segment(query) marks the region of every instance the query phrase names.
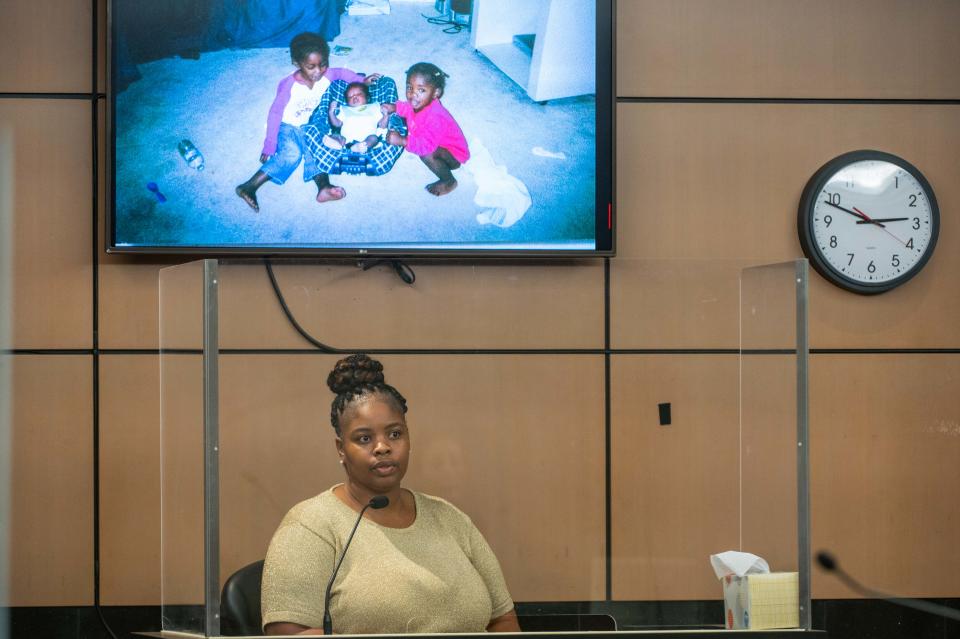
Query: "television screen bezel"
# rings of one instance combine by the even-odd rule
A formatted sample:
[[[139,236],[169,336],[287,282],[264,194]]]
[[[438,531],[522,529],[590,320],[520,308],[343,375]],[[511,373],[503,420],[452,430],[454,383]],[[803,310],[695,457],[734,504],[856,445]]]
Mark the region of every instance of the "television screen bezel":
[[[615,154],[616,110],[616,0],[596,0],[596,118],[595,249],[569,249],[449,248],[363,247],[293,247],[249,244],[240,246],[205,246],[129,245],[116,243],[116,159],[115,94],[113,90],[113,61],[116,56],[113,19],[114,5],[125,0],[107,0],[106,116],[107,135],[106,156],[108,198],[105,203],[105,253],[127,255],[218,257],[400,258],[415,259],[451,258],[457,260],[531,258],[570,260],[616,256],[617,223]]]

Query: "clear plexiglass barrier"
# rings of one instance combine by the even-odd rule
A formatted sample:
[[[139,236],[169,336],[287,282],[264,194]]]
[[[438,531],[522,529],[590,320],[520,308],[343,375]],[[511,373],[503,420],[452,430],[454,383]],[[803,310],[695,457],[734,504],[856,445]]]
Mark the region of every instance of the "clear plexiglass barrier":
[[[329,417],[333,396],[326,386],[327,372],[347,353],[365,351],[383,363],[387,380],[407,398],[411,453],[403,487],[447,499],[468,514],[497,555],[524,630],[718,630],[743,619],[743,610],[729,608],[710,556],[730,551],[756,554],[770,566],[767,601],[777,598],[776,627],[810,629],[810,570],[806,403],[806,261],[767,265],[727,261],[654,261],[619,259],[559,263],[415,263],[416,282],[402,282],[391,263],[372,266],[299,260],[203,260],[160,270],[162,533],[162,629],[205,636],[244,634],[234,614],[221,609],[221,590],[232,574],[263,559],[272,535],[289,508],[344,481]]]

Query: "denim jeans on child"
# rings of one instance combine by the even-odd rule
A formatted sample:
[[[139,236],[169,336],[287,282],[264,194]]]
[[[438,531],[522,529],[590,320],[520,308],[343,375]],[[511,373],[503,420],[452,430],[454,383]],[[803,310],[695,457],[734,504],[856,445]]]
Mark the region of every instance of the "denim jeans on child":
[[[276,152],[262,165],[261,169],[274,183],[283,184],[303,160],[303,178],[305,182],[310,181],[318,172],[314,157],[306,148],[304,135],[301,128],[285,123],[281,123],[278,134]]]

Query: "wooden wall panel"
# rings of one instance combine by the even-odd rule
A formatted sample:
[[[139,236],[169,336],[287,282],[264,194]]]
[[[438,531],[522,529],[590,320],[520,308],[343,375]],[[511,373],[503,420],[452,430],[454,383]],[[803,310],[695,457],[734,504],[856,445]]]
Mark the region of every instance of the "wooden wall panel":
[[[92,23],[91,2],[65,2],[61,0],[40,0],[28,2],[17,0],[4,0],[0,6],[3,17],[3,36],[0,40],[0,58],[7,61],[0,77],[0,92],[91,92],[91,43]]]
[[[960,194],[960,116],[955,105],[672,103],[618,105],[619,256],[611,262],[611,342],[614,348],[735,348],[738,330],[736,273],[742,265],[800,257],[795,228],[797,199],[806,180],[826,159],[855,148],[877,148],[901,155],[921,168],[934,184],[944,215],[941,244],[925,272],[897,291],[869,299],[846,294],[811,274],[811,345],[816,348],[956,348],[960,342],[956,210]],[[409,484],[450,498],[472,515],[496,547],[516,599],[603,599],[603,359],[598,356],[457,356],[384,357],[411,402],[416,460]],[[957,2],[893,0],[618,0],[618,94],[626,97],[959,98]],[[814,356],[812,401],[814,547],[831,547],[866,582],[910,595],[956,596],[955,516],[957,452],[956,355]],[[729,484],[730,429],[736,418],[734,355],[613,355],[613,584],[615,599],[719,599],[706,555],[735,546]],[[309,331],[336,346],[398,348],[598,348],[604,340],[602,264],[417,266],[418,284],[407,288],[384,266],[366,273],[344,265],[282,266],[277,274],[294,312]],[[17,355],[15,373],[13,605],[90,605],[93,601],[90,358]],[[90,348],[93,343],[89,102],[0,100],[0,118],[15,130],[14,333],[16,348]],[[274,524],[252,519],[244,504],[259,503],[276,521],[290,503],[336,481],[327,421],[329,395],[321,383],[333,356],[226,356],[224,369],[225,465],[236,492],[224,516],[238,536],[225,557],[224,571],[260,555]],[[157,520],[149,419],[129,420],[155,408],[155,356],[101,357],[102,593],[105,604],[159,604],[149,522]],[[86,92],[90,86],[90,3],[3,2],[5,67],[0,91]],[[157,272],[162,260],[99,255],[100,346],[108,348],[157,348]],[[226,346],[300,349],[304,344],[282,316],[262,271],[232,278],[224,293]],[[814,573],[815,597],[850,596],[838,583]],[[188,420],[198,412],[195,390],[167,410]],[[657,426],[655,404],[674,401],[674,426]],[[100,61],[104,60],[106,2],[100,6]],[[529,496],[555,493],[569,501],[531,504]],[[269,478],[263,466],[290,471]]]
[[[942,321],[960,312],[960,287],[954,274],[960,270],[960,232],[955,232],[956,218],[951,212],[960,204],[960,185],[954,177],[960,173],[960,109],[946,105],[621,104],[618,113],[621,134],[644,153],[629,152],[622,144],[619,157],[620,253],[617,259],[704,259],[776,262],[802,257],[796,230],[796,213],[802,187],[820,165],[839,154],[856,148],[876,148],[900,155],[918,166],[933,184],[943,213],[940,241],[934,257],[922,273],[901,288],[882,296],[862,297],[839,291],[811,270],[811,346],[816,348],[939,347],[960,344],[960,323]],[[647,322],[650,334],[674,336],[677,330],[697,326],[689,321],[678,324],[673,316],[666,314]],[[614,303],[614,327],[630,320],[631,305]],[[683,289],[667,295],[668,306],[686,293]],[[696,346],[710,334],[693,336],[685,345]],[[730,308],[716,312],[729,318]],[[735,302],[733,295],[723,295],[724,300]]]
[[[160,602],[160,440],[159,357],[154,355],[135,356],[116,355],[100,357],[100,483],[101,602],[106,605],[155,605]]]
[[[204,479],[203,448],[204,434],[203,359],[199,354],[161,354],[160,379],[162,390],[160,398],[161,422],[160,532],[161,554],[162,595],[164,605],[198,605],[204,601]]]
[[[875,588],[908,597],[956,597],[960,557],[960,519],[957,514],[957,488],[960,484],[960,360],[957,355],[887,355],[817,355],[811,362],[810,422],[811,428],[813,550],[831,549],[850,573]],[[838,581],[814,571],[814,596],[825,598],[856,596]]]
[[[796,355],[746,354],[740,359],[739,416],[738,443],[740,449],[738,471],[740,482],[740,536],[738,549],[763,557],[773,571],[798,571],[798,527],[797,401],[797,360]]]
[[[610,276],[611,346],[616,349],[698,349],[737,348],[739,343],[739,283],[741,270],[751,263],[743,260],[647,259],[618,258],[611,261]]]
[[[226,357],[222,361],[221,387],[225,401],[221,403],[222,552],[221,578],[225,579],[236,569],[264,557],[271,537],[285,513],[294,505],[342,481],[342,467],[338,464],[334,444],[334,432],[329,423],[330,402],[334,398],[325,385],[326,375],[339,357],[324,355],[251,355]],[[388,381],[393,377],[391,369],[387,368]]]
[[[960,56],[960,43],[954,36],[955,25],[960,24],[960,5],[950,0],[915,2],[908,0],[814,0],[792,1],[748,0],[619,0],[617,42],[618,96],[696,97],[831,98],[950,99],[960,98],[960,78],[953,67]]]
[[[661,600],[718,599],[721,589],[709,565],[709,554],[738,548],[738,358],[733,355],[619,355],[612,358],[611,371],[612,588],[615,600]],[[672,425],[659,426],[658,403],[672,403]]]
[[[98,40],[97,44],[98,48],[97,58],[98,64],[98,91],[102,92],[106,92],[109,82],[107,77],[108,61],[108,51],[107,42],[109,29],[108,28],[108,0],[93,0],[96,4],[98,8]]]
[[[387,377],[408,399],[412,444],[411,468],[404,485],[447,498],[467,512],[483,532],[499,557],[513,596],[521,601],[584,600],[604,598],[603,393],[603,359],[599,356],[383,356]],[[224,484],[223,525],[225,536],[223,575],[262,556],[272,533],[289,506],[342,480],[328,415],[332,396],[323,383],[335,359],[328,356],[230,356],[223,360],[221,383],[225,401],[221,405],[221,472]]]
[[[14,140],[14,201],[12,278],[14,315],[12,325],[12,343],[15,348],[90,348],[92,332],[92,271],[90,260],[92,237],[91,207],[90,104],[60,100],[28,100],[10,99],[0,101],[0,119],[11,123]]]
[[[295,318],[313,337],[335,348],[391,349],[403,348],[601,348],[603,343],[603,269],[600,261],[551,265],[412,265],[418,277],[413,287],[402,282],[388,265],[366,271],[344,264],[277,265],[275,271],[280,288]],[[311,348],[284,316],[261,262],[252,259],[247,265],[224,267],[221,282],[221,345],[226,348]],[[157,348],[157,277],[160,269],[173,264],[111,256],[101,270],[102,345],[112,348]]]
[[[93,604],[93,510],[92,361],[88,356],[18,355],[12,358],[11,504],[9,570],[9,606],[88,606]]]
[[[365,272],[351,265],[279,266],[274,270],[289,307],[303,327],[320,341],[338,348],[597,348],[603,345],[603,264],[595,262],[549,266],[523,265],[415,265],[417,279],[413,287],[402,282],[388,266]],[[256,264],[222,271],[221,312],[226,321],[221,328],[222,345],[232,347],[309,347],[283,316],[262,266]]]
[[[154,349],[159,347],[159,326],[158,281],[159,271],[163,266],[152,261],[135,258],[104,255],[98,269],[100,292],[99,302],[100,344],[102,348],[117,349],[129,348]]]

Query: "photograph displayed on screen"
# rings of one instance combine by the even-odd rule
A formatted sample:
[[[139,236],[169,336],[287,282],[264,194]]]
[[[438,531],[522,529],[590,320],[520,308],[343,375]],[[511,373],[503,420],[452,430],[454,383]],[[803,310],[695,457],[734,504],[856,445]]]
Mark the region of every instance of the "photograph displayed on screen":
[[[110,2],[111,250],[121,252],[257,252],[429,254],[437,253],[608,254],[612,251],[612,76],[601,72],[598,101],[598,18],[611,1],[569,0],[114,0]],[[608,66],[613,46],[601,32],[600,57]]]

